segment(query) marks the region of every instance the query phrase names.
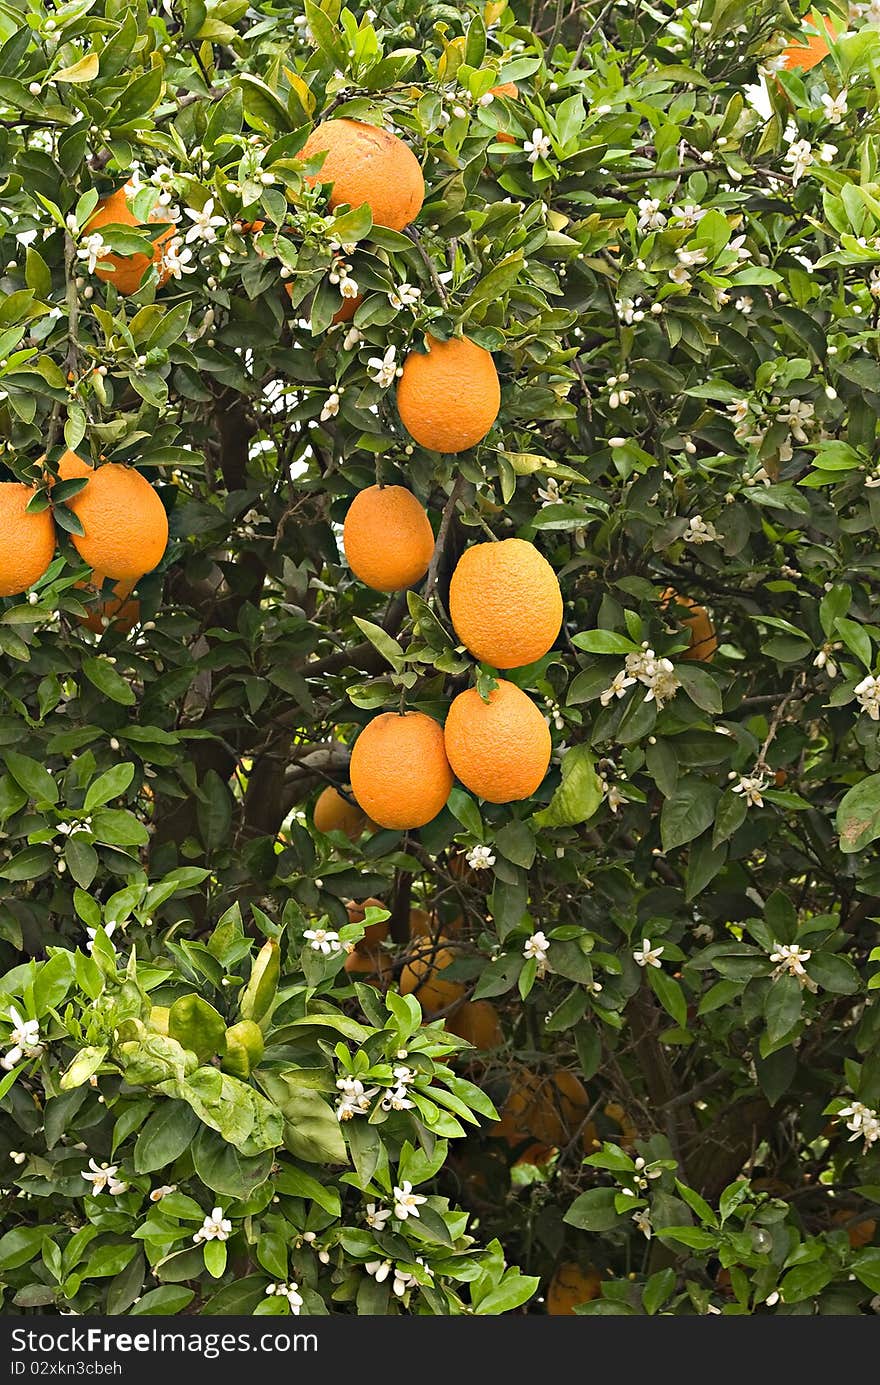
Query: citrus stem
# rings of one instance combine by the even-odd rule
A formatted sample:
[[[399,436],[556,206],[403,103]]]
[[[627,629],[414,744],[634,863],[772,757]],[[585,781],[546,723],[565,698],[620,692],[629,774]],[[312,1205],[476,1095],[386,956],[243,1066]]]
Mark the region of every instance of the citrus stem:
[[[460,472],[455,481],[443,511],[427,576],[424,594],[425,603],[429,602],[438,578],[439,568],[448,537],[458,500],[466,483],[465,477]]]
[[[428,271],[434,288],[443,305],[447,305],[448,297],[445,289],[438,276],[434,263],[423,247],[418,230],[412,225],[405,229],[404,233],[412,240],[416,247],[420,256]]]
[[[66,289],[66,302],[68,318],[67,331],[68,347],[66,361],[68,370],[78,374],[78,359],[79,353],[77,341],[78,331],[79,303],[75,277],[76,246],[70,231],[65,231],[64,258]]]

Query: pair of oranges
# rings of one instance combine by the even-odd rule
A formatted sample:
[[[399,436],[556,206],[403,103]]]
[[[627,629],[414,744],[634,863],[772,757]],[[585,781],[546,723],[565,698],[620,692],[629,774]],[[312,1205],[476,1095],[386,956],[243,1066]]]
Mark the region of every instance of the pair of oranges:
[[[465,337],[454,337],[444,341],[426,336],[427,352],[413,351],[407,354],[397,386],[397,407],[403,425],[416,442],[428,450],[455,454],[475,445],[488,435],[500,408],[500,385],[491,353]],[[319,172],[306,178],[307,183],[331,183],[329,206],[349,205],[352,209],[368,204],[375,225],[401,232],[415,220],[424,202],[425,186],[422,171],[411,149],[394,134],[363,122],[342,118],[322,123],[311,132],[300,154],[305,160],[324,155]],[[358,299],[345,301],[333,321],[349,321],[358,306]]]
[[[350,774],[353,794],[365,813],[380,826],[408,831],[428,823],[444,808],[453,785],[453,774],[474,794],[496,804],[529,798],[543,781],[549,765],[552,739],[545,719],[530,698],[514,684],[500,679],[486,702],[474,687],[461,693],[452,701],[444,729],[431,717],[421,712],[385,713],[374,718],[359,735],[352,752]]]
[[[81,523],[84,534],[70,536],[79,555],[93,570],[92,584],[100,588],[106,578],[118,584],[113,596],[124,602],[139,578],[159,565],[168,543],[168,520],[160,498],[147,480],[136,470],[111,461],[95,469],[69,450],[61,457],[58,470],[58,481],[86,478],[86,485],[65,503]],[[37,491],[20,482],[0,483],[0,596],[20,595],[43,576],[55,555],[56,535],[51,509],[27,510]]]

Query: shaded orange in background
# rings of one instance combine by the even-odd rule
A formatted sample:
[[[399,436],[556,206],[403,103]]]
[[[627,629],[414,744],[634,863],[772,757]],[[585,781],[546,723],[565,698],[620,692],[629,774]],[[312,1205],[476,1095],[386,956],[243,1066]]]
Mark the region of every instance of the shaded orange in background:
[[[830,51],[825,35],[817,33],[804,35],[803,41],[792,42],[783,52],[785,70],[799,69],[804,72],[810,71],[827,57]],[[810,13],[807,17],[807,23],[818,29],[823,22],[830,39],[835,39],[837,35],[835,26],[829,18]]]

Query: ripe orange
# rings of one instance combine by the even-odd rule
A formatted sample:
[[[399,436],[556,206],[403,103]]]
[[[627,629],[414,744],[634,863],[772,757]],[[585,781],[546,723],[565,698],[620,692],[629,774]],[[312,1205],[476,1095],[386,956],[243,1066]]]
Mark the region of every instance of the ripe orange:
[[[793,41],[783,51],[784,66],[786,70],[800,70],[806,73],[823,61],[829,54],[830,50],[825,36],[820,33],[804,35],[802,41]],[[805,22],[820,30],[823,24],[832,41],[836,36],[836,29],[829,18],[809,13]]]
[[[420,712],[403,713],[385,713],[374,718],[359,735],[351,755],[350,774],[354,796],[371,819],[383,827],[405,830],[421,827],[432,820],[446,804],[454,779],[445,752],[443,731],[435,720]]]
[[[639,1136],[638,1130],[634,1124],[631,1116],[621,1104],[612,1101],[606,1104],[603,1109],[606,1116],[617,1124],[620,1131],[619,1135],[613,1141],[625,1149],[632,1149]]]
[[[366,817],[357,804],[351,803],[329,784],[319,795],[314,807],[313,819],[316,829],[324,834],[333,831],[340,831],[352,841],[356,841],[366,828]]]
[[[537,707],[522,690],[505,680],[500,680],[486,703],[474,687],[463,692],[452,701],[445,727],[446,754],[453,771],[464,786],[480,797],[494,803],[504,803],[529,798],[542,782],[549,766],[551,739],[547,723]]]
[[[341,305],[334,314],[331,320],[332,325],[348,322],[353,318],[358,308],[363,301],[364,295],[358,294],[351,298],[341,298]],[[289,283],[285,283],[284,288],[291,300],[293,296],[293,286]]]
[[[472,1044],[476,1049],[485,1050],[497,1048],[503,1041],[504,1037],[497,1010],[488,999],[464,1003],[455,1013],[446,1019],[446,1027],[448,1031]]]
[[[309,135],[299,157],[306,160],[326,150],[326,156],[319,173],[306,179],[310,185],[332,183],[329,201],[331,209],[344,203],[354,210],[365,203],[370,207],[374,224],[401,231],[418,216],[424,200],[425,186],[421,167],[411,149],[398,137],[376,126],[347,118],[341,118],[321,123]]]
[[[712,662],[718,646],[714,625],[707,610],[689,597],[681,596],[670,587],[662,594],[661,605],[664,610],[672,606],[671,614],[690,631],[689,649],[678,657],[688,661]],[[681,611],[682,607],[687,608],[691,614],[685,617]]]
[[[514,82],[503,82],[491,88],[490,93],[494,96],[505,97],[511,100],[516,100],[519,95],[518,89]],[[495,136],[497,141],[509,144],[515,144],[516,141],[513,135],[505,131],[498,131]]]
[[[30,514],[26,512],[27,506],[35,494],[34,489],[18,482],[2,482],[0,486],[0,598],[21,594],[41,578],[51,563],[55,549],[55,531],[50,509]]]
[[[500,406],[500,383],[491,353],[466,338],[454,337],[442,342],[430,336],[426,337],[428,352],[411,351],[405,360],[397,388],[397,406],[402,423],[415,441],[425,448],[442,453],[459,453],[477,444],[487,435],[496,420]]]
[[[445,980],[440,973],[457,958],[454,950],[439,945],[445,940],[441,938],[436,941],[428,940],[418,950],[412,960],[402,968],[399,984],[401,995],[415,994],[425,1014],[430,1015],[451,1005],[463,997],[466,989],[461,982]]]
[[[69,450],[62,457],[59,464],[59,479],[66,480],[85,475],[90,478],[87,485],[66,503],[77,517],[86,533],[71,536],[78,553],[92,568],[113,580],[134,582],[157,566],[164,554],[168,540],[168,520],[163,506],[156,492],[147,480],[135,470],[117,463],[106,463],[94,469]]]
[[[554,1074],[540,1075],[523,1068],[515,1077],[507,1098],[501,1110],[501,1120],[492,1127],[492,1135],[505,1140],[513,1148],[528,1139],[548,1146],[559,1147],[569,1140],[587,1114],[590,1104],[586,1089],[574,1073],[563,1068]]]
[[[836,1226],[845,1225],[851,1249],[862,1249],[873,1241],[877,1224],[873,1218],[847,1225],[852,1220],[855,1214],[847,1209],[840,1209],[832,1214],[832,1223]]]
[[[366,929],[363,937],[356,946],[359,951],[366,951],[371,950],[388,937],[389,929],[389,919],[370,924]],[[372,897],[360,902],[351,901],[346,905],[349,922],[358,923],[363,921],[368,908],[373,907],[381,909],[387,908],[382,901]]]
[[[598,1298],[601,1291],[601,1276],[598,1270],[592,1266],[585,1269],[575,1262],[564,1262],[557,1267],[546,1294],[546,1311],[548,1315],[574,1315],[575,1306]]]
[[[345,958],[344,970],[352,978],[377,987],[390,979],[391,967],[389,959],[378,949],[370,949],[363,951],[358,947]]]
[[[95,275],[103,281],[112,283],[121,295],[136,293],[151,265],[156,264],[159,287],[165,286],[170,277],[170,271],[164,265],[164,248],[175,235],[175,228],[170,226],[153,241],[153,254],[140,253],[126,256],[108,252],[100,257],[100,261],[109,264],[112,268],[95,268]],[[84,229],[86,235],[99,232],[101,228],[110,224],[134,227],[140,225],[131,209],[128,199],[134,196],[134,190],[129,183],[100,201]],[[158,204],[148,219],[152,222],[164,222],[169,219],[165,210]]]
[[[343,542],[346,556],[354,574],[368,586],[379,591],[393,591],[408,587],[419,581],[427,572],[434,549],[434,535],[426,512],[412,492],[400,486],[371,486],[359,493],[350,506],[343,527]]]
[[[133,581],[118,581],[113,586],[113,595],[103,600],[96,606],[92,607],[86,617],[77,618],[80,624],[99,636],[112,625],[119,633],[128,634],[140,621],[140,602],[136,599],[130,599],[135,585]],[[101,592],[105,580],[104,573],[93,572],[88,582],[77,582],[74,587],[90,592]]]
[[[518,668],[538,660],[552,647],[562,624],[563,605],[559,582],[551,566],[531,542],[513,538],[497,542],[480,543],[466,550],[455,568],[449,589],[449,611],[457,636],[475,658],[499,669]]]

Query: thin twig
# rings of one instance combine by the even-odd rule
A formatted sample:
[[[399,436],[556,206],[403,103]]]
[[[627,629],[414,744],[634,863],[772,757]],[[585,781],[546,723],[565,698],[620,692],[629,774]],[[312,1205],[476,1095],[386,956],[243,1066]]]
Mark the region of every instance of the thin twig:
[[[457,503],[466,482],[465,477],[459,472],[443,511],[433,553],[428,570],[424,594],[424,601],[429,602],[438,578],[439,569]]]
[[[404,232],[416,247],[420,256],[428,271],[435,290],[444,306],[447,306],[448,298],[447,293],[438,276],[435,266],[423,246],[418,230],[413,226],[408,226]]]
[[[75,273],[76,245],[69,230],[65,230],[64,261],[66,288],[66,301],[68,321],[67,326],[67,335],[68,345],[66,357],[66,365],[69,372],[78,373],[79,354],[78,335],[79,304]]]

